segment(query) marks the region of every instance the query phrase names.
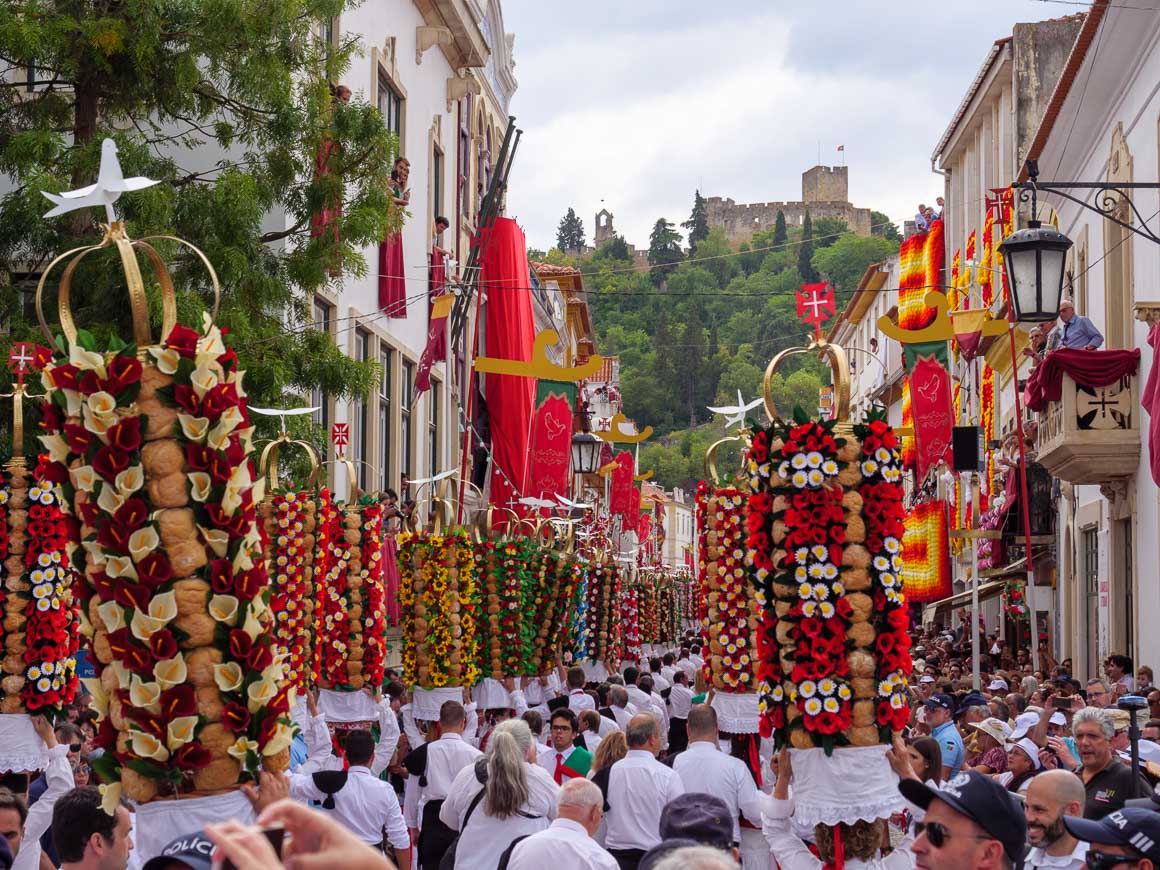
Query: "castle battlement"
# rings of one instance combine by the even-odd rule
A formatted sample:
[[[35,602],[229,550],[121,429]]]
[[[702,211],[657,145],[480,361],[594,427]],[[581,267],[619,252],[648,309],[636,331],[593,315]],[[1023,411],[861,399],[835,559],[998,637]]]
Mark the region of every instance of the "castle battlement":
[[[777,213],[781,211],[788,225],[802,225],[807,210],[812,218],[827,217],[844,221],[855,234],[869,235],[871,230],[871,209],[854,207],[848,200],[848,166],[814,166],[802,174],[802,199],[798,201],[776,201],[756,203],[736,203],[733,199],[714,196],[706,197],[706,208],[709,226],[723,228],[729,241],[735,244],[748,240],[756,233],[775,227]]]

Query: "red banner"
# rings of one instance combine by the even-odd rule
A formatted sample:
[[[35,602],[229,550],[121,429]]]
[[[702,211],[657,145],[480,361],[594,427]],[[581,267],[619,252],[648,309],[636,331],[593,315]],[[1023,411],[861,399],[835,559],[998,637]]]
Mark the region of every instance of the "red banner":
[[[954,420],[953,414],[950,375],[941,362],[933,356],[921,356],[917,360],[910,375],[910,393],[915,432],[916,451],[915,466],[917,481],[924,481],[927,471],[940,460],[950,447]]]
[[[632,452],[625,450],[616,454],[614,461],[617,467],[612,471],[610,502],[610,511],[613,516],[619,515],[625,518],[624,529],[635,529],[639,510],[639,493],[633,485],[635,473],[635,464]]]
[[[640,515],[638,523],[638,541],[642,544],[647,546],[651,552],[651,542],[649,537],[651,526],[652,513],[646,511]]]
[[[552,500],[555,495],[568,495],[571,451],[572,409],[566,397],[552,393],[543,402],[536,411],[533,423],[531,447],[529,459],[528,495]]]

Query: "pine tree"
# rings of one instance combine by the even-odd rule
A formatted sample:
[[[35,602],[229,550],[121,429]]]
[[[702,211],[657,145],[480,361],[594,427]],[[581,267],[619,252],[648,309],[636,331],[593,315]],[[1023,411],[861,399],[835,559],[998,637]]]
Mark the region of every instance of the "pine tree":
[[[683,254],[680,248],[681,234],[676,231],[673,223],[662,217],[657,220],[650,235],[650,245],[648,253],[648,262],[653,268],[650,273],[655,284],[660,284],[666,272],[671,270],[673,265],[683,260]]]
[[[695,193],[694,205],[689,220],[681,224],[688,230],[688,238],[690,253],[695,253],[697,244],[708,236],[709,231],[706,201],[697,189]]]
[[[247,372],[246,389],[255,405],[278,406],[317,388],[334,397],[365,396],[377,381],[377,366],[347,359],[330,336],[312,328],[311,301],[336,267],[358,276],[368,271],[362,252],[403,220],[387,198],[390,167],[399,146],[376,108],[361,100],[336,100],[330,88],[360,49],[356,38],[325,46],[312,32],[316,23],[340,15],[350,4],[342,0],[225,0],[212,4],[128,0],[96,4],[70,1],[0,4],[0,55],[10,69],[36,79],[35,87],[16,95],[15,78],[0,99],[0,173],[9,178],[8,192],[0,202],[0,286],[0,313],[9,329],[0,349],[10,340],[36,339],[38,332],[25,316],[9,276],[41,271],[59,252],[99,241],[104,212],[80,210],[46,222],[40,217],[49,205],[40,192],[75,189],[96,179],[104,138],[114,138],[125,176],[146,175],[163,183],[119,198],[117,208],[131,238],[163,233],[187,239],[202,250],[217,270],[222,292],[219,315]],[[88,257],[73,281],[77,322],[98,336],[124,332],[125,299],[119,267],[101,254]],[[213,296],[199,261],[183,249],[164,250],[173,263],[182,321],[198,327]],[[344,205],[333,232],[311,234],[312,217],[335,199]],[[327,173],[315,173],[315,162],[324,145],[330,152]],[[298,434],[307,435],[309,416],[292,425]],[[255,421],[268,434],[278,425]]]
[[[812,238],[812,226],[810,214],[807,209],[804,217],[802,237],[798,251],[798,270],[804,283],[815,283],[820,279],[812,264],[812,260],[814,249]]]
[[[788,236],[786,222],[784,214],[780,209],[776,215],[774,233],[771,242],[774,246],[783,244],[788,240]]]
[[[691,429],[697,425],[698,415],[707,379],[703,370],[706,348],[704,331],[699,306],[695,303],[690,306],[686,322],[681,334],[680,351],[675,360],[675,381],[678,394],[686,406],[689,419],[689,425]]]
[[[560,221],[557,231],[557,248],[564,253],[580,252],[584,249],[586,241],[585,230],[582,220],[578,217],[573,208],[569,207],[565,215]]]
[[[654,352],[653,373],[658,384],[671,384],[674,373],[676,355],[674,349],[676,343],[673,332],[670,328],[667,308],[661,307],[655,322],[653,341]]]

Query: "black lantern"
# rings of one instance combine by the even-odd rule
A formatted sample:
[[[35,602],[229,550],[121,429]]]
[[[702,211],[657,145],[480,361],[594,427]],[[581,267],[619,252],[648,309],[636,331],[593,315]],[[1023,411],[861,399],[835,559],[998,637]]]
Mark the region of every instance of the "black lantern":
[[[592,434],[581,432],[574,435],[571,442],[572,468],[574,474],[594,474],[598,468],[602,442],[599,438]]]
[[[1049,322],[1057,317],[1062,294],[1066,253],[1073,243],[1067,236],[1050,227],[1044,228],[1038,220],[1031,220],[1028,228],[1014,232],[1000,243],[1016,322]]]

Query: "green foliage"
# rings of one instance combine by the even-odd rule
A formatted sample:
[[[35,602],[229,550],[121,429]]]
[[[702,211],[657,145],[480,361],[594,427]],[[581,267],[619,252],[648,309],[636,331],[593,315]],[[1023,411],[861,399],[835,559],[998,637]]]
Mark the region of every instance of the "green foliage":
[[[899,243],[877,236],[860,236],[846,233],[831,245],[820,249],[812,256],[812,267],[835,288],[838,300],[844,305],[856,289],[867,268],[872,264],[882,260],[898,250]]]
[[[812,237],[812,223],[810,214],[807,209],[803,220],[801,241],[798,247],[798,271],[805,283],[814,283],[818,281],[819,277],[812,263],[814,248]]]
[[[648,262],[653,268],[650,272],[655,283],[659,283],[672,266],[684,259],[680,248],[681,234],[676,231],[673,223],[662,217],[657,220],[650,235],[650,244],[648,254]]]
[[[691,253],[699,253],[699,244],[709,236],[709,230],[706,203],[698,188],[695,192],[694,205],[689,220],[682,223],[682,227],[688,230],[688,240]]]
[[[582,251],[585,246],[586,239],[584,223],[570,206],[559,224],[557,231],[557,242],[556,247],[563,252]]]
[[[632,256],[626,241],[622,235],[615,234],[603,243],[597,251],[594,257],[606,260],[612,260],[631,261]]]
[[[848,225],[841,219],[822,216],[812,222],[812,234],[815,251],[821,248],[832,244],[843,234],[850,232]]]
[[[775,225],[771,241],[771,244],[776,245],[784,243],[788,239],[786,222],[784,214],[781,210],[778,210],[775,220]]]
[[[713,229],[697,244],[697,256],[686,261],[665,263],[664,287],[658,287],[626,257],[618,260],[605,250],[581,262],[600,353],[619,356],[625,413],[640,425],[652,425],[655,435],[640,448],[641,470],[653,470],[658,485],[691,489],[702,476],[706,448],[726,434],[721,417],[711,417],[705,406],[735,405],[739,390],[746,402],[760,396],[765,365],[779,350],[804,343],[811,329],[797,320],[795,292],[807,279],[799,270],[801,241],[813,246],[809,265],[843,288],[852,271],[860,278],[867,265],[897,248],[879,236],[868,239],[843,232],[825,246],[815,246],[802,227],[787,227],[782,219],[781,225],[757,234],[734,253],[720,229]],[[830,382],[829,366],[817,358],[802,355],[791,358],[772,378],[772,395],[779,413],[788,418],[796,406],[812,416],[817,413],[819,387]],[[718,450],[717,465],[725,478],[739,467],[740,455],[731,446]],[[825,226],[830,234],[843,228],[818,221],[807,228],[811,236]],[[658,226],[670,241],[671,224],[663,220]],[[760,408],[749,413],[758,422],[765,422]]]
[[[348,276],[365,276],[369,268],[362,254],[404,219],[387,198],[390,166],[399,146],[375,107],[357,99],[346,103],[333,97],[328,82],[337,81],[361,47],[355,38],[324,46],[312,31],[316,23],[339,15],[352,4],[341,0],[216,0],[204,3],[140,0],[95,4],[67,0],[0,5],[0,55],[12,70],[35,69],[37,89],[0,88],[0,172],[7,176],[9,191],[0,202],[0,285],[38,274],[57,253],[99,240],[104,214],[89,210],[46,221],[40,217],[49,205],[40,192],[79,188],[96,178],[103,138],[115,138],[125,176],[146,175],[163,183],[123,197],[116,204],[130,236],[175,235],[195,243],[214,265],[221,283],[220,324],[228,329],[247,376],[246,387],[256,406],[299,402],[316,385],[338,398],[367,393],[378,380],[377,366],[346,360],[328,337],[313,330],[313,293]],[[125,287],[119,266],[104,252],[89,256],[73,277],[75,316],[101,340],[125,332]],[[173,267],[181,320],[197,326],[213,297],[201,263],[184,248],[161,242],[158,247]],[[39,339],[14,287],[0,295],[0,314],[11,329],[3,341]],[[335,201],[343,203],[336,233],[311,234],[311,217]],[[315,173],[316,159],[325,145],[331,148],[328,172]],[[161,320],[156,287],[149,287],[156,333]],[[308,435],[309,418],[296,418],[297,434]],[[259,435],[269,435],[276,423],[261,422]]]
[[[887,215],[882,212],[871,210],[871,232],[894,242],[902,242],[902,237],[897,226]]]

